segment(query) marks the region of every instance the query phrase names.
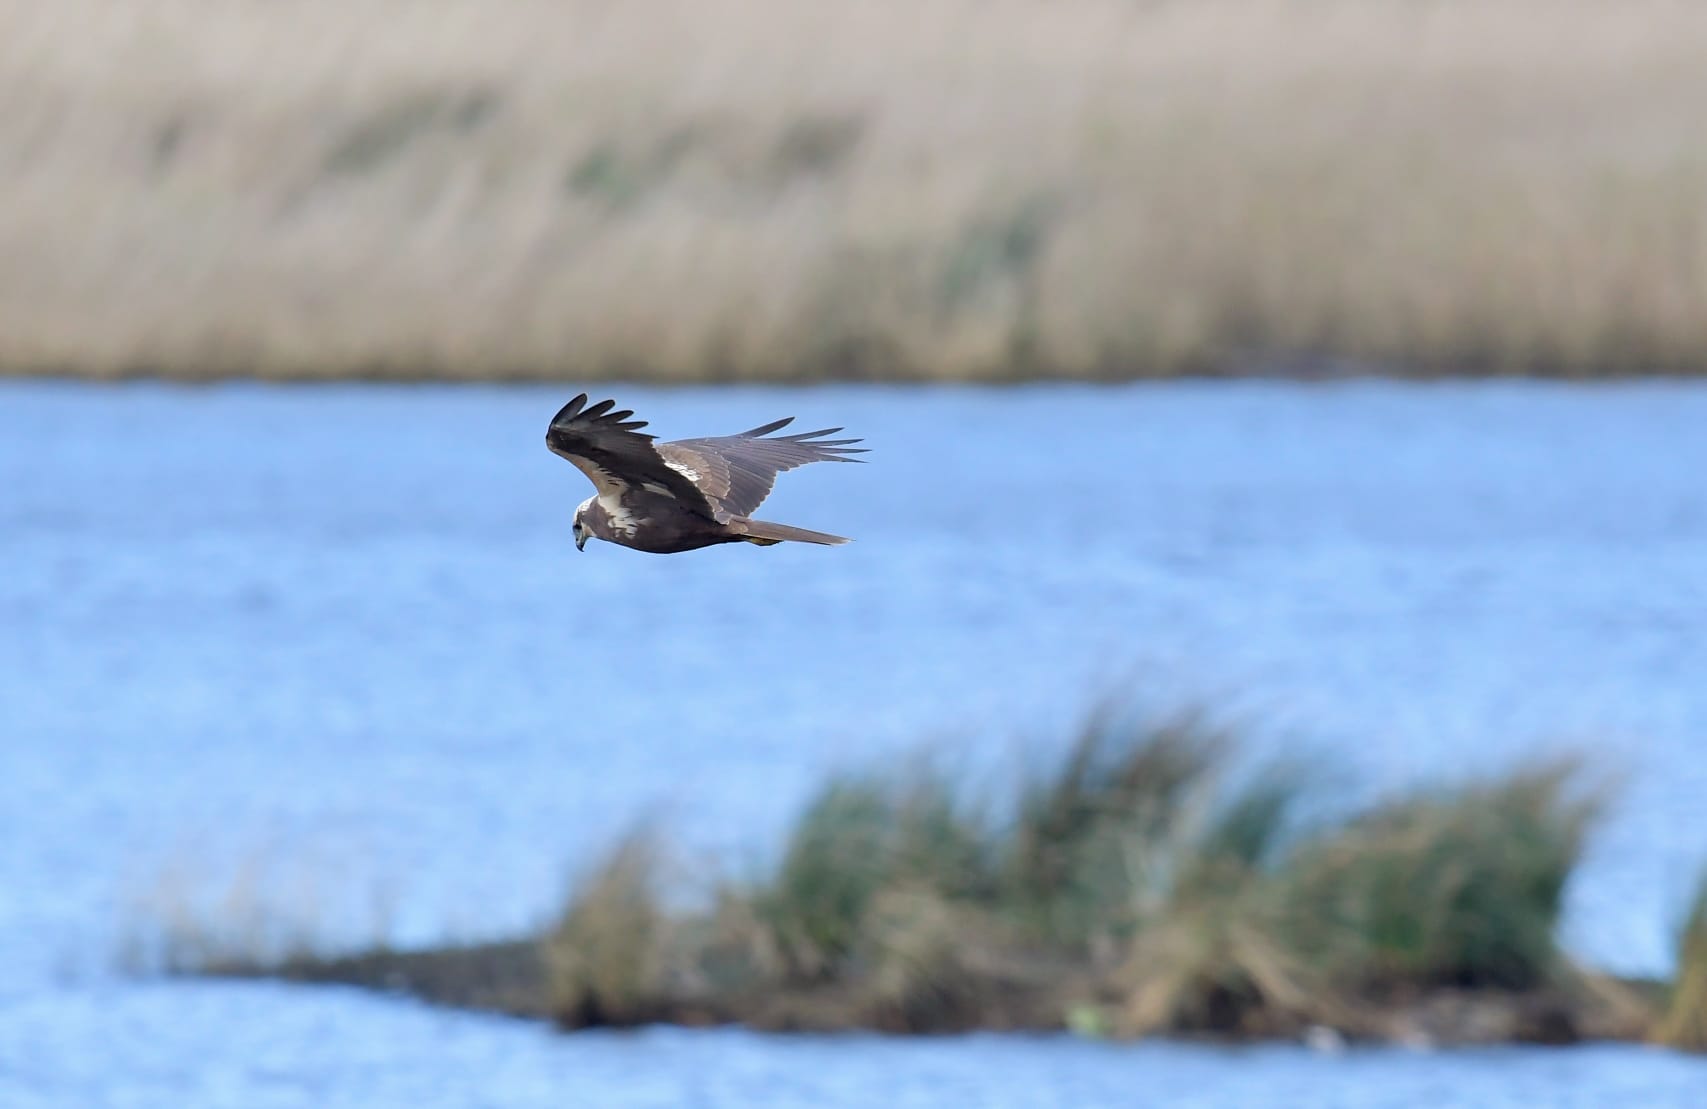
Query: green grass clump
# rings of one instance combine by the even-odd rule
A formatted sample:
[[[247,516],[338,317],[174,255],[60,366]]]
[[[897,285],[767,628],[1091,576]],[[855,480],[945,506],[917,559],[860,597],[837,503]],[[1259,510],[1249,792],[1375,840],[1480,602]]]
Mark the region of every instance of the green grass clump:
[[[1250,1032],[1283,1030],[1302,1022],[1336,1023],[1345,1008],[1329,990],[1322,974],[1292,942],[1287,925],[1288,873],[1284,868],[1295,813],[1308,799],[1307,779],[1293,770],[1276,768],[1255,778],[1158,842],[1140,872],[1145,878],[1144,910],[1115,978],[1123,995],[1118,1027],[1135,1036],[1160,1031]]]
[[[1143,911],[1140,860],[1163,850],[1189,804],[1202,803],[1231,746],[1224,735],[1189,717],[1151,726],[1132,713],[1097,711],[1075,735],[1059,769],[1024,780],[1009,821],[993,821],[975,812],[947,774],[914,766],[889,777],[855,773],[834,778],[802,812],[772,879],[747,892],[751,918],[764,930],[759,946],[773,954],[777,981],[798,984],[856,983],[865,1010],[882,1026],[911,1029],[960,1026],[978,1005],[1034,990],[1039,974],[1095,956],[1112,963],[1139,923]]]
[[[1530,988],[1552,980],[1563,964],[1554,936],[1564,888],[1605,799],[1605,790],[1586,787],[1576,762],[1557,762],[1514,772],[1501,780],[1449,790],[1430,791],[1380,805],[1304,849],[1293,866],[1289,884],[1304,942],[1318,948],[1317,960],[1341,981],[1363,990],[1442,986]]]
[[[806,981],[825,977],[855,946],[864,916],[874,896],[888,878],[893,862],[892,800],[882,782],[863,780],[832,781],[805,810],[790,836],[783,860],[772,884],[757,896],[756,911],[771,929],[788,976]]]
[[[1422,790],[1305,834],[1303,822],[1320,808],[1312,777],[1298,761],[1251,773],[1228,734],[1191,715],[1154,725],[1134,713],[1093,713],[1051,772],[1023,779],[1007,822],[976,816],[950,777],[914,766],[895,774],[846,774],[833,778],[801,813],[774,873],[746,888],[725,888],[711,925],[676,926],[678,936],[693,933],[690,977],[744,997],[809,996],[820,1008],[776,1020],[779,1027],[860,1024],[902,1031],[944,1030],[994,1022],[1036,1023],[1038,1012],[1096,1014],[1096,1024],[1123,1033],[1293,1034],[1311,1023],[1378,1033],[1372,1010],[1381,998],[1417,997],[1439,988],[1543,989],[1573,982],[1555,937],[1563,890],[1605,797],[1572,762],[1552,762],[1451,789]],[[643,851],[620,854],[570,911],[554,937],[560,1010],[621,1020],[657,989],[659,924]]]
[[[1668,1009],[1657,1031],[1657,1039],[1668,1046],[1695,1052],[1707,1052],[1707,871],[1703,871],[1690,913],[1687,917],[1679,943],[1677,976],[1672,992]]]
[[[947,779],[933,772],[916,770],[892,781],[861,775],[833,778],[806,808],[790,836],[780,865],[772,881],[754,895],[755,915],[770,928],[785,977],[799,982],[829,979],[860,944],[873,901],[884,890],[898,885],[937,891],[948,897],[971,896],[988,882],[987,848],[982,831],[966,812]]]
[[[1078,949],[1123,938],[1133,930],[1138,910],[1132,880],[1135,855],[1148,853],[1180,824],[1190,806],[1201,803],[1232,749],[1227,736],[1190,715],[1156,725],[1106,706],[1084,722],[1056,772],[1022,784],[1016,822],[996,848],[1004,861],[1002,896],[1007,911],[1044,943]]]

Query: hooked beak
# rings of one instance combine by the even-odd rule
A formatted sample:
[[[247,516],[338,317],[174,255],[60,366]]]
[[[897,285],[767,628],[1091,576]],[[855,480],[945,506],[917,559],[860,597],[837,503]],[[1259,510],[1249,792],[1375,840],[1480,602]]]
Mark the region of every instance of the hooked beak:
[[[583,551],[588,538],[587,532],[581,532],[575,539],[575,545],[578,551]]]

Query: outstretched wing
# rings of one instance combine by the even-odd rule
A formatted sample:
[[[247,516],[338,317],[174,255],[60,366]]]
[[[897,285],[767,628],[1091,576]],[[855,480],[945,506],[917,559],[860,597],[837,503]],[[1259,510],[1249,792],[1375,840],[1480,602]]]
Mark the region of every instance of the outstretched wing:
[[[690,510],[714,517],[713,505],[689,476],[671,466],[660,454],[654,436],[639,431],[647,422],[629,419],[634,414],[627,410],[612,411],[616,402],[609,399],[587,406],[588,396],[583,392],[563,407],[552,420],[545,435],[548,448],[581,469],[595,485],[601,500],[632,501],[642,492],[675,499]]]
[[[850,445],[864,441],[858,438],[832,440],[821,438],[843,430],[834,428],[783,436],[770,436],[793,421],[791,416],[736,435],[679,440],[658,444],[655,449],[665,461],[681,468],[724,515],[747,516],[757,508],[773,490],[776,474],[813,462],[830,460],[853,462],[864,461],[847,456],[866,452]]]

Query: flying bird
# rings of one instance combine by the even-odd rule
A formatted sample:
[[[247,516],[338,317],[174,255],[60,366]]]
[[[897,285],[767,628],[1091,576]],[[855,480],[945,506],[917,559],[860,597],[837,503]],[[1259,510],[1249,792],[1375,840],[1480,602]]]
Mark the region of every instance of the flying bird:
[[[724,543],[745,542],[768,546],[785,540],[835,546],[850,541],[843,537],[749,518],[772,490],[777,474],[816,461],[858,462],[860,439],[825,439],[841,427],[788,435],[773,435],[793,421],[791,416],[735,435],[662,442],[639,430],[647,425],[609,399],[590,405],[584,392],[565,405],[551,421],[546,434],[547,448],[571,462],[592,480],[597,493],[577,506],[572,531],[579,551],[591,537],[649,553],[676,553]]]

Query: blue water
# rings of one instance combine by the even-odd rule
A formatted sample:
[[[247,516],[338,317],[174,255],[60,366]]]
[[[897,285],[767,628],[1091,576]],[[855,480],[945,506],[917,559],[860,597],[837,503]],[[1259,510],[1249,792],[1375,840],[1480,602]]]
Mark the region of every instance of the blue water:
[[[1533,752],[1585,747],[1626,776],[1622,797],[1571,892],[1566,939],[1580,957],[1613,970],[1662,971],[1693,876],[1707,856],[1707,680],[1707,386],[1193,384],[1123,388],[614,391],[669,437],[738,430],[785,413],[868,436],[872,463],[785,474],[762,516],[855,536],[849,548],[720,548],[665,558],[570,542],[569,513],[589,489],[540,439],[568,390],[5,385],[0,396],[0,1105],[554,1104],[862,1104],[1348,1104],[1698,1104],[1707,1064],[1631,1048],[1321,1057],[1286,1047],[1244,1051],[985,1037],[921,1041],[778,1039],[731,1032],[562,1037],[522,1024],[346,993],[137,979],[115,969],[127,942],[186,899],[223,901],[225,917],[300,915],[309,930],[414,942],[500,933],[540,921],[580,865],[638,817],[660,814],[691,850],[754,866],[822,771],[932,748],[986,780],[1049,748],[1096,692],[1130,687],[1163,707],[1191,698],[1229,707],[1263,748],[1317,751],[1331,801],[1347,803],[1422,778],[1490,771]]]

